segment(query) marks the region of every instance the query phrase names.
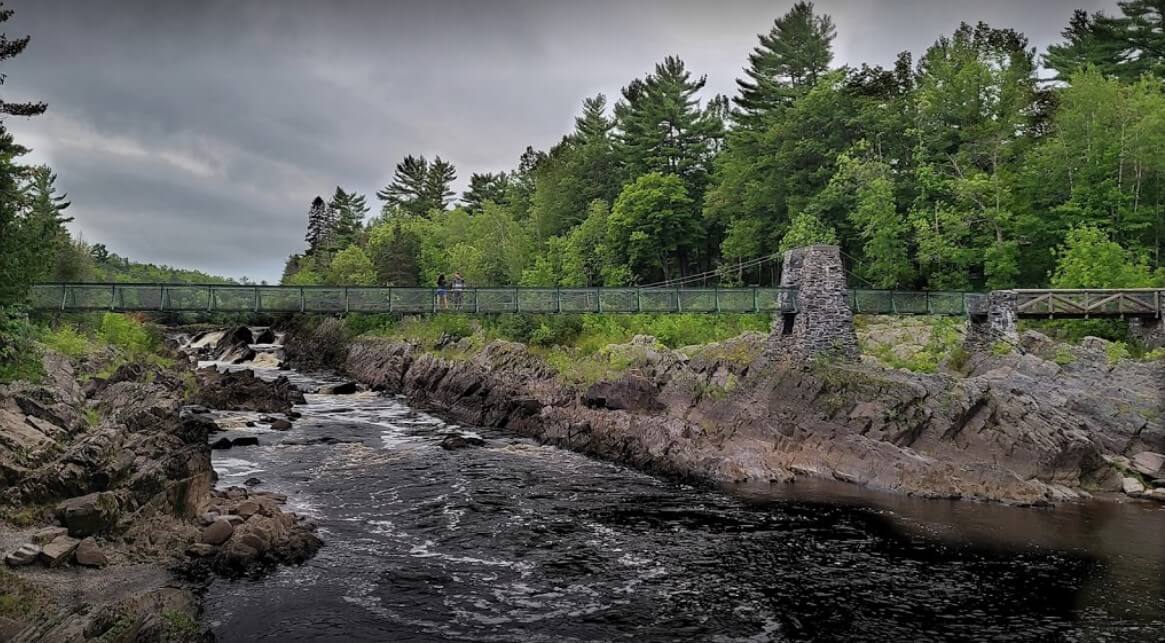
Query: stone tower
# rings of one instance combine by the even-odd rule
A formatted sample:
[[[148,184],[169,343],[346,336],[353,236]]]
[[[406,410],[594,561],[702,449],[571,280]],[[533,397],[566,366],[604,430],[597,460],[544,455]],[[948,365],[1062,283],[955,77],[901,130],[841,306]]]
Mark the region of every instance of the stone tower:
[[[829,357],[850,361],[858,359],[859,354],[853,322],[853,314],[849,306],[846,278],[839,247],[831,245],[815,245],[787,251],[784,257],[781,287],[796,288],[797,313],[784,313],[774,320],[766,352],[769,357],[788,361],[805,361],[818,357]]]

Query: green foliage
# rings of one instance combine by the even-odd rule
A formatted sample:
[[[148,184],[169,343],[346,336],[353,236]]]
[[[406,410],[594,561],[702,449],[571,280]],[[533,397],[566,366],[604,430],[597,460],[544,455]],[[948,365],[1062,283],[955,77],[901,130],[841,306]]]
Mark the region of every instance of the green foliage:
[[[1152,286],[1154,280],[1146,263],[1114,242],[1100,229],[1090,226],[1080,226],[1069,231],[1064,244],[1057,252],[1056,269],[1051,281],[1055,288],[1135,288]]]
[[[117,313],[106,313],[102,315],[98,331],[99,338],[110,345],[122,351],[129,356],[136,357],[156,352],[161,345],[161,340],[156,330],[144,324],[133,316]]]
[[[794,216],[789,228],[782,240],[779,249],[783,252],[801,247],[819,244],[834,244],[838,240],[835,231],[824,224],[815,216],[808,212],[801,212]]]
[[[1112,342],[1107,345],[1105,350],[1108,363],[1113,366],[1124,359],[1130,358],[1131,354],[1127,344],[1124,342]]]
[[[328,275],[328,283],[334,285],[373,286],[377,284],[377,276],[375,267],[359,246],[351,245],[338,253],[332,260]]]
[[[71,324],[62,324],[55,329],[43,331],[39,337],[39,342],[48,348],[71,358],[79,358],[93,351],[94,346],[88,337]]]
[[[1071,350],[1064,346],[1057,346],[1053,359],[1055,363],[1061,366],[1065,366],[1075,362],[1076,360],[1076,356]]]
[[[0,306],[0,384],[18,380],[36,381],[44,374],[40,359],[40,350],[36,343],[37,334],[36,329],[32,326],[23,310],[16,308],[7,308]]]
[[[994,343],[991,348],[991,355],[998,357],[1003,357],[1012,354],[1014,351],[1014,346],[1008,342],[1000,340]]]
[[[621,192],[608,219],[607,241],[614,256],[635,274],[657,276],[667,279],[683,269],[692,253],[696,251],[701,240],[700,220],[681,178],[677,175],[654,172],[640,176]]]

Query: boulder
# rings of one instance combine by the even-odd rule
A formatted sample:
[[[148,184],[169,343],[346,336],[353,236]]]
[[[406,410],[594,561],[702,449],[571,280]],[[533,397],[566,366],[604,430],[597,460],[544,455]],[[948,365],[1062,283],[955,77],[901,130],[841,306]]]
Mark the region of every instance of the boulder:
[[[262,413],[281,413],[289,411],[294,403],[304,403],[303,394],[285,377],[281,376],[270,382],[257,377],[249,370],[224,373],[204,368],[198,374],[200,386],[193,399],[198,403],[216,409],[238,411],[252,411]]]
[[[245,519],[259,512],[260,507],[258,503],[252,500],[245,500],[238,505],[235,510],[235,513]]]
[[[259,446],[259,441],[258,437],[252,436],[245,436],[243,437],[235,438],[232,442],[232,447],[249,446]]]
[[[25,543],[15,550],[5,556],[5,563],[9,566],[13,567],[30,565],[36,561],[42,552],[41,547],[32,543]]]
[[[465,448],[471,446],[481,446],[485,445],[485,441],[480,437],[469,435],[456,434],[447,436],[441,441],[440,445],[443,449],[450,450]]]
[[[66,536],[55,538],[52,542],[43,547],[40,553],[40,560],[50,567],[57,567],[69,561],[81,542],[79,539]]]
[[[1158,453],[1145,451],[1136,454],[1132,459],[1131,463],[1133,468],[1143,475],[1155,478],[1165,475],[1165,455]]]
[[[1124,477],[1122,480],[1122,491],[1126,494],[1132,496],[1139,496],[1145,491],[1145,487],[1138,479],[1131,477]]]
[[[232,439],[224,437],[217,440],[210,445],[211,449],[219,450],[230,449],[233,445]]]
[[[56,514],[62,525],[66,527],[70,536],[80,538],[106,532],[115,525],[120,510],[116,496],[109,492],[97,492],[67,500],[59,504],[56,509]]]
[[[292,424],[290,421],[283,419],[274,419],[270,424],[270,428],[273,430],[282,431],[286,431],[292,429]]]
[[[276,341],[276,334],[270,327],[266,328],[258,329],[258,332],[254,334],[252,343],[257,344],[274,344]]]
[[[234,500],[239,500],[249,498],[249,493],[246,488],[237,486],[231,486],[225,490],[224,494],[227,499]]]
[[[102,567],[108,564],[108,559],[104,553],[97,544],[94,538],[90,537],[84,539],[77,545],[74,556],[77,563],[84,566],[93,567]]]
[[[358,393],[358,386],[356,382],[349,381],[341,383],[325,385],[320,387],[318,391],[320,394],[333,395],[348,395]]]
[[[235,528],[227,519],[220,518],[204,529],[201,536],[201,542],[210,545],[221,545],[231,538],[234,532]]]
[[[256,477],[252,477],[244,480],[244,485],[248,487],[253,487],[262,484],[262,480]]]
[[[292,410],[293,411],[288,411],[286,415],[289,419],[294,420],[302,418],[302,413]]]
[[[222,519],[228,521],[232,526],[236,527],[246,522],[246,519],[239,515],[235,514],[229,514],[222,516]]]
[[[216,512],[205,512],[199,515],[199,521],[203,527],[208,526],[213,523],[219,518],[219,514]]]
[[[1165,478],[1159,478],[1151,481],[1151,486],[1155,488],[1165,488]]]

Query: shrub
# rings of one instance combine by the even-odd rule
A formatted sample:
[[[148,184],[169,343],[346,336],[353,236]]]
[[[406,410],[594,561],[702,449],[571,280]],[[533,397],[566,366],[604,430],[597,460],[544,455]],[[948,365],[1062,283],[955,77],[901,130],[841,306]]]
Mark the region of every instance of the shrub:
[[[0,382],[10,382],[16,380],[37,380],[44,373],[40,360],[40,351],[36,343],[36,330],[29,322],[26,314],[21,309],[0,307]]]
[[[102,317],[98,333],[99,337],[110,345],[120,349],[131,356],[138,356],[156,350],[160,344],[160,338],[144,324],[131,316],[115,313],[105,313]]]
[[[54,330],[46,330],[41,333],[40,342],[47,347],[55,351],[72,358],[78,358],[92,351],[92,344],[89,339],[74,326],[69,324],[63,324]]]
[[[1111,342],[1106,348],[1106,352],[1107,360],[1110,365],[1114,365],[1123,359],[1131,358],[1131,354],[1127,345],[1125,342]]]

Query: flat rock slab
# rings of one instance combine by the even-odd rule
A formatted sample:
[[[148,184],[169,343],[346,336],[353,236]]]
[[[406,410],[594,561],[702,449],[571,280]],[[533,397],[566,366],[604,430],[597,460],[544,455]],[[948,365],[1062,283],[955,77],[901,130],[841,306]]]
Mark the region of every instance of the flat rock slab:
[[[67,536],[63,536],[55,539],[43,547],[39,557],[48,567],[57,567],[69,561],[81,541],[78,539]]]
[[[1122,490],[1126,495],[1136,496],[1141,494],[1145,491],[1145,487],[1140,481],[1135,478],[1130,477],[1122,478]]]
[[[1132,458],[1132,467],[1142,474],[1151,477],[1161,477],[1165,472],[1165,455],[1157,453],[1145,451],[1137,454]]]
[[[59,537],[67,535],[67,528],[53,526],[40,529],[32,534],[31,539],[33,543],[42,546],[51,542]]]
[[[12,567],[29,565],[35,562],[38,558],[42,551],[40,546],[30,543],[25,543],[16,550],[5,556],[5,563]]]

